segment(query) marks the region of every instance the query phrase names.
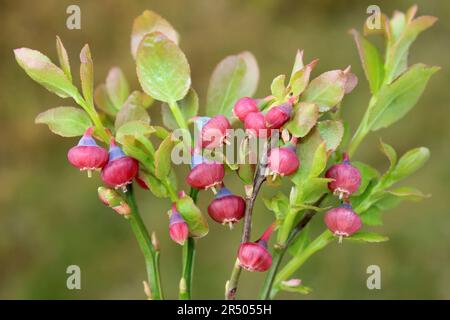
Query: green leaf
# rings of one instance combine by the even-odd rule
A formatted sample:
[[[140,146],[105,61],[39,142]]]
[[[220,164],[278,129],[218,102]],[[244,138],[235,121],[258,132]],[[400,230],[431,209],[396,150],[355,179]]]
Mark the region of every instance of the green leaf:
[[[20,48],[14,50],[15,57],[18,63],[31,78],[52,92],[63,98],[71,96],[75,96],[78,92],[76,88],[62,70],[52,63],[49,58],[38,51],[26,48]]]
[[[344,133],[344,127],[341,121],[335,120],[327,120],[318,122],[317,127],[319,131],[320,135],[326,143],[326,149],[328,153],[332,153],[338,148],[342,140]]]
[[[209,229],[207,222],[205,218],[202,214],[200,210],[189,196],[185,196],[176,201],[176,206],[179,212],[188,225],[189,229],[190,236],[198,238],[205,236],[208,233]]]
[[[129,86],[125,76],[122,71],[119,67],[114,67],[110,69],[106,79],[106,89],[109,97],[111,101],[115,107],[115,109],[120,110],[129,95]]]
[[[405,71],[407,67],[407,60],[410,47],[420,33],[432,26],[436,22],[437,18],[430,16],[423,16],[408,22],[405,27],[402,15],[397,15],[394,19],[394,25],[391,24],[392,30],[392,38],[386,54],[386,59],[385,66],[387,82],[390,83],[399,75]],[[412,20],[412,17],[408,18]]]
[[[376,233],[370,232],[357,232],[352,235],[352,236],[344,238],[345,240],[349,240],[359,242],[363,242],[376,243],[388,241],[389,239],[388,237],[380,235]]]
[[[85,100],[89,106],[94,106],[94,89],[93,85],[94,79],[93,67],[93,63],[89,46],[86,44],[82,49],[80,55],[80,62],[81,60],[80,69],[80,75],[82,90]]]
[[[423,166],[428,159],[429,159],[430,155],[429,149],[423,147],[419,147],[421,148],[416,148],[409,151],[402,156],[393,170],[389,176],[390,180],[398,181],[410,175],[416,171]]]
[[[162,180],[166,178],[169,174],[171,169],[171,152],[177,142],[173,141],[171,136],[169,136],[162,141],[160,145],[155,154],[155,173],[156,177]]]
[[[133,25],[131,37],[131,51],[134,58],[136,58],[137,51],[140,43],[146,34],[158,31],[164,34],[165,36],[176,44],[178,44],[179,40],[179,36],[175,29],[171,26],[169,22],[154,12],[146,9],[143,13],[134,20]]]
[[[364,225],[375,226],[379,226],[383,224],[382,219],[382,214],[381,210],[377,207],[373,206],[361,213],[360,212],[360,217]]]
[[[148,170],[153,167],[153,161],[149,153],[147,152],[145,147],[140,140],[138,140],[135,136],[129,135],[123,135],[121,138],[122,144],[122,148],[125,153],[126,154],[138,160],[141,164],[141,168]]]
[[[412,109],[419,99],[423,92],[431,75],[438,71],[439,67],[429,67],[422,64],[416,64],[409,69],[401,76],[391,84],[382,88],[378,93],[376,102],[368,108],[367,128],[375,131],[387,127],[399,120],[403,117]]]
[[[38,115],[35,120],[35,124],[47,124],[52,132],[61,136],[66,137],[74,137],[83,135],[86,129],[92,126],[92,123],[89,117],[85,111],[77,108],[71,107],[59,107],[50,109]]]
[[[304,102],[300,102],[296,108],[295,113],[293,119],[288,122],[285,127],[288,129],[290,133],[296,137],[302,137],[306,136],[309,132],[315,125],[319,117],[319,108],[317,104]]]
[[[369,84],[372,94],[376,93],[380,87],[383,81],[384,75],[384,64],[376,47],[366,39],[359,34],[356,30],[352,29],[350,32],[353,36],[358,50],[360,59],[367,79],[368,79]]]
[[[388,144],[384,143],[380,138],[380,147],[381,151],[385,154],[388,159],[390,163],[390,170],[392,170],[396,164],[397,160],[397,154],[394,148]]]
[[[56,47],[60,66],[63,71],[70,82],[72,82],[72,78],[70,64],[68,55],[66,50],[59,36],[56,36]]]
[[[119,111],[115,107],[108,95],[105,84],[100,84],[102,85],[97,86],[94,93],[94,99],[96,107],[107,114],[114,117],[117,113]]]
[[[281,192],[277,192],[273,197],[269,198],[263,198],[263,201],[266,207],[271,211],[275,213],[276,220],[281,222],[282,221],[283,221],[288,210],[289,204],[289,200],[287,196]]]
[[[380,175],[378,171],[374,168],[368,165],[361,162],[353,161],[352,164],[355,167],[359,170],[361,177],[361,183],[359,187],[357,192],[352,195],[354,196],[358,196],[364,193],[368,186],[371,181],[379,178]]]
[[[165,102],[174,102],[182,99],[187,93],[191,85],[190,68],[187,60],[184,54],[177,45],[163,34],[159,32],[153,32],[144,36],[139,46],[136,59],[138,79],[145,93],[157,100]]]
[[[166,139],[169,135],[170,133],[164,127],[158,126],[153,126],[153,129],[155,129],[155,136],[162,140]]]
[[[323,73],[316,78],[312,80],[302,95],[301,101],[312,102],[317,104],[322,112],[326,111],[337,105],[342,99],[344,95],[345,91],[346,76],[342,70],[334,70]]]
[[[295,256],[301,253],[311,241],[310,236],[310,229],[309,225],[307,225],[294,240],[290,246],[288,248],[288,252],[293,256]]]
[[[249,52],[243,52],[236,55],[228,56],[219,63],[214,70],[210,80],[207,95],[207,99],[206,112],[207,116],[223,115],[229,118],[232,114],[232,109],[239,98],[246,96],[252,96],[256,90],[259,77],[259,71],[257,62],[253,55]]]
[[[142,172],[140,174],[140,178],[144,180],[149,187],[150,190],[156,197],[161,198],[165,198],[169,197],[169,193],[165,186],[161,183],[162,182],[151,174]]]
[[[117,130],[116,135],[116,139],[121,145],[124,141],[124,137],[127,136],[132,136],[138,139],[141,137],[144,137],[148,136],[154,132],[156,130],[147,123],[139,120],[135,120],[137,121],[131,121],[124,124]]]
[[[297,148],[297,153],[301,164],[297,172],[293,175],[291,179],[294,184],[301,186],[305,184],[311,176],[311,172],[313,171],[314,163],[315,161],[319,160],[320,163],[323,163],[323,159],[321,157],[323,154],[321,148],[325,143],[323,139],[315,127],[300,143]],[[319,170],[314,170],[315,173]]]
[[[286,76],[284,75],[278,75],[272,82],[271,87],[271,91],[272,95],[276,97],[278,100],[282,100],[284,99],[286,95],[286,91],[285,82]]]
[[[197,94],[193,88],[191,88],[188,93],[183,99],[178,102],[178,105],[182,114],[186,121],[187,121],[191,118],[196,116],[198,112],[199,106],[199,99]],[[171,130],[174,130],[178,128],[178,125],[169,107],[166,103],[163,103],[161,109],[163,122],[166,127]]]
[[[129,96],[124,105],[117,114],[115,122],[115,126],[116,130],[126,123],[132,121],[138,120],[148,124],[150,123],[150,118],[148,113],[146,109],[145,110],[140,99],[140,94],[137,90]]]
[[[314,203],[318,200],[319,200],[322,195],[328,192],[328,188],[327,186],[330,181],[333,181],[330,179],[317,177],[315,178],[310,178],[304,185],[304,187],[302,191],[302,197],[301,201],[305,204],[310,204]]]
[[[430,195],[426,195],[424,194],[419,190],[415,188],[411,187],[403,186],[405,187],[400,187],[386,192],[394,196],[407,200],[414,201],[414,202],[421,201],[422,199],[430,197]]]

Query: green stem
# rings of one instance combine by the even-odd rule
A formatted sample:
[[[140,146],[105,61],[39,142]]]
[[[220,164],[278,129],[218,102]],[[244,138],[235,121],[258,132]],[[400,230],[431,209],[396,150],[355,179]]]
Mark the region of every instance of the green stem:
[[[159,300],[163,299],[163,295],[160,278],[159,269],[159,252],[154,248],[147,230],[143,221],[139,213],[133,191],[132,185],[129,185],[127,191],[125,194],[127,201],[131,209],[131,213],[128,219],[140,248],[144,256],[149,284],[152,295],[152,299]]]
[[[368,123],[369,112],[371,112],[373,107],[374,104],[375,106],[376,100],[376,96],[372,96],[372,97],[369,102],[368,108],[367,108],[362,120],[361,121],[358,128],[355,133],[348,147],[348,153],[350,157],[351,158],[352,158],[360,144],[369,132],[370,130],[370,126]]]
[[[95,109],[94,105],[89,105],[83,98],[78,91],[77,94],[73,96],[72,97],[78,105],[80,105],[88,114],[94,123],[94,124],[97,129],[100,136],[105,144],[109,144],[110,137],[109,136]]]
[[[179,296],[179,300],[190,300],[192,295],[193,271],[194,267],[195,251],[195,238],[189,237],[183,246],[182,255],[182,262],[183,266],[182,273],[182,277],[180,281]],[[190,192],[190,196],[196,204],[198,195],[199,190],[191,187]]]
[[[262,300],[264,300],[268,299],[270,294],[273,282],[279,266],[286,250],[280,247],[276,247],[274,250],[272,258],[272,265],[267,274],[261,290],[259,298]]]
[[[183,268],[182,277],[180,285],[179,300],[191,300],[192,289],[193,267],[194,260],[195,254],[195,241],[193,237],[189,237],[183,246]]]
[[[308,258],[318,251],[322,249],[334,239],[333,234],[328,230],[326,230],[313,241],[299,254],[291,259],[278,273],[275,278],[274,282],[274,286],[271,291],[270,298],[272,298],[277,294],[279,285],[281,282],[286,280],[294,274],[303,264]]]
[[[227,300],[235,300],[237,288],[237,286],[242,269],[239,263],[239,259],[237,258],[234,265],[230,278],[226,283],[225,288],[225,296]]]
[[[278,234],[278,244],[284,247],[291,231],[297,215],[298,210],[296,210],[291,207],[289,207],[289,208],[284,221]]]

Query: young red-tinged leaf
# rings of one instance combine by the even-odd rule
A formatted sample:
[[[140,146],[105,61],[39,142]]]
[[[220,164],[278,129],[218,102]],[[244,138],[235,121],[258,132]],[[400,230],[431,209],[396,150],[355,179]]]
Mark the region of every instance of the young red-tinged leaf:
[[[15,57],[18,63],[31,78],[52,92],[63,98],[74,96],[78,93],[76,88],[62,70],[52,63],[49,58],[38,51],[26,48],[20,48],[14,50]]]
[[[66,50],[59,36],[56,36],[56,46],[59,62],[61,68],[70,82],[72,79],[70,64],[68,55]]]
[[[173,149],[177,142],[173,140],[171,136],[169,136],[162,141],[160,145],[155,154],[155,176],[162,180],[166,178],[169,174],[171,169],[172,159],[171,154]]]
[[[303,59],[304,51],[299,49],[298,49],[296,53],[296,55],[293,67],[291,74],[290,82],[292,82],[292,79],[295,74],[300,70],[304,68]]]
[[[138,79],[145,93],[157,100],[165,102],[174,102],[182,99],[187,93],[191,85],[190,70],[188,62],[184,54],[177,45],[163,34],[159,32],[152,32],[144,37],[139,46],[136,59]]]
[[[249,52],[244,52],[237,55],[229,56],[224,59],[218,64],[214,70],[210,80],[207,95],[207,101],[206,112],[207,116],[223,115],[227,117],[231,117],[234,105],[238,99],[247,96],[252,96],[256,90],[259,77],[259,71],[257,62],[253,55]]]
[[[293,119],[288,122],[285,127],[289,130],[290,133],[296,137],[302,137],[306,136],[309,132],[315,125],[319,117],[319,108],[316,103],[300,102],[295,109],[295,113]]]
[[[191,88],[188,93],[183,99],[178,102],[178,105],[182,114],[186,121],[196,116],[198,112],[199,106],[199,99],[197,94],[193,88]],[[178,125],[169,107],[166,103],[163,103],[161,107],[162,117],[164,125],[169,129],[174,130],[178,128]]]
[[[140,43],[145,35],[153,32],[158,31],[162,33],[175,43],[178,44],[179,40],[179,36],[175,29],[171,26],[169,22],[154,12],[146,9],[143,13],[134,20],[132,29],[131,38],[131,51],[134,58],[136,58],[137,51]]]
[[[107,114],[114,117],[117,113],[118,109],[116,109],[110,98],[106,89],[106,85],[104,84],[100,84],[102,85],[97,86],[94,93],[94,99],[96,107]]]
[[[88,128],[92,126],[92,123],[89,117],[85,111],[78,108],[70,107],[57,107],[46,111],[41,113],[36,117],[35,122],[37,124],[47,124],[52,132],[61,136],[66,137],[71,137],[82,136],[86,130]]]
[[[93,67],[93,63],[89,46],[86,44],[82,49],[80,55],[80,75],[82,90],[85,99],[89,106],[94,106],[94,89],[93,84],[94,80]]]
[[[182,196],[176,203],[177,208],[179,212],[188,225],[189,227],[189,232],[190,236],[198,238],[203,237],[209,232],[208,224],[206,219],[201,212],[192,199],[188,196]]]
[[[141,93],[138,91],[134,91],[128,98],[124,104],[124,105],[117,114],[115,122],[115,128],[118,129],[124,124],[128,122],[138,120],[148,124],[150,123],[150,117],[146,109],[142,105]]]
[[[317,127],[321,136],[326,143],[326,149],[329,154],[335,151],[339,146],[342,140],[344,133],[344,127],[341,121],[335,120],[326,120],[318,123]]]
[[[111,101],[114,105],[117,110],[120,110],[129,95],[129,86],[124,74],[119,67],[114,67],[110,69],[106,79],[106,89],[109,97]]]
[[[293,96],[298,96],[303,93],[309,82],[310,76],[311,73],[314,68],[318,62],[318,59],[315,59],[301,69],[294,73],[291,77],[289,84],[290,92],[291,92]]]
[[[367,127],[374,131],[387,127],[396,122],[406,115],[416,104],[423,92],[431,76],[440,69],[437,67],[429,67],[423,64],[415,64],[406,72],[395,81],[378,92],[376,103],[372,105],[368,110]]]
[[[346,76],[342,70],[334,70],[323,73],[311,81],[306,89],[302,94],[301,101],[316,103],[319,107],[321,112],[327,111],[338,104],[342,99],[345,92]]]

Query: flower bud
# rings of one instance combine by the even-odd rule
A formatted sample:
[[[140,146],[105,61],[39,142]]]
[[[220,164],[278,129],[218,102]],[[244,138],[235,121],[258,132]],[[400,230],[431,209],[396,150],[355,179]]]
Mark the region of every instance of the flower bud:
[[[70,149],[67,154],[68,160],[72,165],[78,168],[82,171],[87,170],[89,178],[91,175],[91,170],[96,170],[100,169],[105,166],[108,161],[108,153],[106,149],[98,146],[92,136],[93,131],[94,127],[89,127],[85,132],[82,138],[80,139],[78,144]]]
[[[225,116],[221,115],[216,116],[211,118],[207,117],[199,117],[196,119],[196,123],[201,133],[202,148],[216,148],[227,142],[226,138],[228,134],[227,130],[231,129],[231,124]]]
[[[240,266],[247,270],[251,272],[257,271],[258,272],[262,272],[267,270],[271,267],[272,263],[272,257],[270,253],[267,248],[267,243],[272,232],[274,228],[275,224],[272,224],[264,233],[258,241],[254,242],[247,242],[240,245],[238,253],[238,258]]]
[[[283,147],[272,149],[270,152],[268,160],[268,166],[272,174],[274,174],[275,179],[276,175],[287,176],[294,174],[300,166],[300,163],[295,151],[295,146],[289,144]]]
[[[186,183],[193,187],[193,188],[202,189],[214,188],[216,185],[221,184],[225,173],[224,170],[224,165],[220,163],[214,161],[210,161],[195,153],[192,158],[191,170],[186,178]]]
[[[362,225],[362,222],[359,216],[354,212],[349,204],[343,204],[336,208],[329,210],[325,215],[324,219],[326,224],[328,228],[334,235],[339,236],[339,242],[342,242],[342,237],[346,237],[350,236],[360,229]]]
[[[98,190],[98,195],[101,201],[107,206],[111,208],[119,214],[121,215],[128,216],[131,214],[131,209],[124,199],[115,190],[103,187],[99,187]]]
[[[246,130],[247,134],[251,135],[249,136],[264,138],[269,137],[271,132],[270,131],[266,126],[265,124],[264,115],[260,112],[254,112],[247,115],[244,121],[244,126]]]
[[[258,106],[255,100],[249,97],[243,97],[237,101],[233,109],[233,113],[239,120],[243,122],[248,114],[259,111]]]
[[[126,156],[120,147],[116,145],[114,139],[112,139],[110,144],[109,155],[109,161],[106,165],[102,170],[101,175],[102,179],[107,185],[112,187],[117,188],[123,187],[131,183],[136,176],[138,172],[139,167],[136,159]]]
[[[333,179],[333,181],[329,182],[328,185],[329,190],[338,195],[341,199],[346,198],[350,195],[357,191],[361,182],[361,176],[359,170],[355,167],[351,165],[347,154],[344,154],[344,159],[342,163],[334,165],[328,169],[324,176],[327,178]]]
[[[265,125],[267,128],[274,129],[278,129],[282,127],[290,118],[292,114],[293,110],[292,103],[288,102],[279,106],[271,108],[267,113],[265,116]]]
[[[216,195],[214,199],[208,207],[208,213],[213,220],[222,224],[229,224],[231,229],[233,224],[239,221],[244,216],[246,204],[243,198],[239,196],[232,194],[226,187],[222,187]]]
[[[187,239],[189,233],[188,226],[184,219],[183,218],[177,210],[175,205],[173,205],[172,208],[172,214],[170,215],[169,232],[171,239],[175,242],[181,245],[183,245]]]

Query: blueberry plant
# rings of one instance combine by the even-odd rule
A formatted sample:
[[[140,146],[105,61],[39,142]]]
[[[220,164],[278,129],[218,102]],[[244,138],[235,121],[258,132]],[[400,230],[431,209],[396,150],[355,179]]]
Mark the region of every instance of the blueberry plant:
[[[129,222],[144,256],[148,278],[143,284],[148,299],[164,299],[159,269],[160,252],[156,233],[149,234],[139,212],[133,189],[136,184],[158,197],[167,199],[169,235],[174,242],[182,246],[182,264],[179,286],[179,299],[191,299],[196,242],[209,233],[207,213],[213,221],[232,227],[243,220],[241,242],[230,262],[231,275],[225,285],[225,299],[235,299],[242,270],[267,273],[259,297],[264,300],[274,298],[281,290],[306,294],[311,290],[293,275],[315,253],[334,241],[385,242],[387,237],[363,229],[382,224],[382,212],[391,209],[403,200],[420,200],[426,196],[415,188],[396,184],[419,169],[430,156],[426,147],[415,148],[398,157],[393,147],[380,140],[379,148],[387,157],[390,165],[387,171],[382,173],[367,164],[353,160],[358,147],[368,134],[394,124],[409,112],[421,96],[430,77],[440,68],[419,63],[408,65],[408,52],[416,37],[437,20],[430,16],[415,17],[418,8],[414,5],[406,13],[395,12],[391,19],[382,14],[380,29],[365,28],[364,35],[351,30],[371,92],[367,110],[354,134],[341,115],[342,99],[357,86],[358,80],[349,67],[312,76],[317,60],[304,64],[302,51],[298,51],[290,75],[281,74],[273,79],[268,96],[253,99],[259,76],[258,65],[252,53],[245,52],[227,57],[218,64],[212,75],[207,93],[205,115],[199,116],[199,98],[191,85],[190,68],[186,57],[179,46],[179,35],[167,21],[152,11],[145,11],[132,23],[131,50],[141,88],[132,92],[123,72],[117,67],[110,69],[105,82],[94,89],[93,76],[93,63],[89,46],[84,46],[80,54],[81,91],[74,85],[68,55],[60,39],[56,41],[59,67],[40,51],[24,48],[14,50],[17,62],[32,79],[62,98],[72,98],[79,107],[57,107],[38,114],[36,123],[47,124],[51,131],[63,137],[81,137],[77,145],[70,149],[67,156],[70,164],[91,176],[92,171],[99,171],[104,184],[97,189],[101,201]],[[283,183],[290,185],[290,193],[272,192],[272,196],[261,199],[274,216],[273,222],[259,239],[252,241],[251,233],[252,219],[258,219],[258,214],[253,214],[254,204],[263,184],[268,190]],[[177,180],[172,161],[177,154],[186,154],[190,169],[183,188]],[[242,182],[241,196],[232,193],[223,183],[224,175],[237,175]],[[164,126],[151,123],[147,109],[159,101]],[[196,205],[199,194],[211,189],[216,194],[207,208],[201,209]],[[372,34],[380,34],[384,39],[384,54],[365,37]],[[309,231],[310,222],[323,212],[323,219],[314,219],[325,230],[316,236]],[[233,161],[229,156],[234,149],[245,161]],[[238,144],[233,132],[239,129],[245,134]]]

